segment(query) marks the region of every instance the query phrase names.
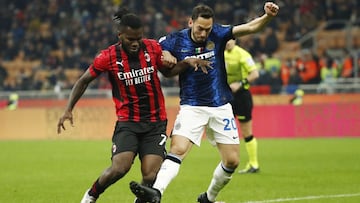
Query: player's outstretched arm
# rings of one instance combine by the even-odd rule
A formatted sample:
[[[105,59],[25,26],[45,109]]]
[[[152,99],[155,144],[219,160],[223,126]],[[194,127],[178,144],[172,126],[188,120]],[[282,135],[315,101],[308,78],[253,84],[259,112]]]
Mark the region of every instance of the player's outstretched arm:
[[[247,23],[239,25],[234,26],[233,29],[233,33],[234,37],[238,37],[258,32],[262,29],[270,22],[272,18],[276,16],[279,10],[279,6],[272,2],[266,2],[264,6],[264,8],[265,14]]]
[[[88,69],[76,82],[73,87],[69,96],[68,103],[66,108],[63,114],[60,118],[57,125],[57,131],[59,135],[63,129],[64,131],[65,129],[64,122],[69,119],[71,126],[73,126],[73,118],[72,111],[74,107],[77,102],[81,97],[85,91],[89,83],[95,78],[91,76],[91,75]]]
[[[201,69],[203,73],[207,74],[208,73],[208,69],[213,69],[212,65],[211,67],[211,62],[209,61],[196,58],[188,58],[180,62],[184,63],[184,65],[190,66],[194,68],[194,71],[196,71],[200,68]]]
[[[195,72],[196,71],[200,68],[206,75],[208,72],[208,68],[212,69],[211,62],[209,61],[196,58],[188,58],[183,60],[179,62],[177,62],[176,58],[172,56],[170,52],[167,51],[163,51],[163,63],[166,67],[159,69],[162,74],[166,77],[172,77],[179,74],[186,69],[190,67],[194,68]],[[167,58],[167,61],[164,61],[165,58]]]

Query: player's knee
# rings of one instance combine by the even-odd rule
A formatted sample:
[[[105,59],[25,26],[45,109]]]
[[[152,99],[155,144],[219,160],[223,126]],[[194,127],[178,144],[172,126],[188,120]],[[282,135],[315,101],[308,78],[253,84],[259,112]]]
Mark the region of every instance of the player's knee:
[[[173,144],[170,149],[170,153],[175,155],[180,158],[184,158],[185,157],[187,152],[189,149],[188,145],[174,144]]]
[[[161,163],[160,161],[158,165],[147,165],[142,163],[141,170],[142,175],[144,183],[145,182],[150,182],[154,181],[158,172],[160,168]]]
[[[239,163],[239,158],[236,156],[230,156],[232,157],[227,157],[227,159],[223,160],[223,163],[226,168],[229,168],[234,169],[238,167]]]
[[[170,151],[169,149],[170,154],[173,154],[182,159],[186,156],[187,152],[191,149],[192,144],[190,140],[189,139],[182,136],[173,136],[171,142]]]
[[[144,173],[143,174],[143,182],[147,184],[152,183],[155,181],[156,175],[157,173],[154,171],[150,171],[152,172]]]

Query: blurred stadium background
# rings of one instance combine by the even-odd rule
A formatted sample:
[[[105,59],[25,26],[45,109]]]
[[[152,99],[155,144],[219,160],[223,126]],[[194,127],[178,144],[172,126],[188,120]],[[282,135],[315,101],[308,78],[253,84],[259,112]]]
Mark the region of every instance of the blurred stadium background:
[[[52,137],[55,131],[56,121],[64,106],[70,90],[76,80],[88,66],[97,52],[117,41],[113,28],[112,15],[119,6],[127,6],[141,16],[145,25],[145,36],[156,39],[175,30],[185,27],[193,6],[201,2],[209,5],[215,10],[217,22],[228,24],[238,24],[246,22],[262,14],[264,1],[230,0],[177,1],[163,0],[106,0],[102,1],[90,0],[2,0],[0,4],[0,86],[1,127],[4,131],[0,139],[17,138],[17,137],[33,139],[23,128],[15,129],[11,118],[37,132],[41,131],[45,135],[33,137],[47,138]],[[252,86],[256,108],[254,118],[255,132],[260,136],[282,137],[291,136],[360,136],[360,130],[354,126],[359,123],[360,81],[360,35],[359,0],[304,0],[298,1],[280,0],[276,2],[281,8],[278,16],[260,33],[237,39],[240,45],[251,52],[259,68],[261,76]],[[94,122],[88,122],[83,128],[79,127],[75,134],[81,133],[100,119],[96,115],[109,115],[109,119],[105,119],[101,128],[109,129],[101,132],[88,130],[95,135],[89,137],[109,137],[112,133],[113,108],[108,82],[104,76],[94,81],[84,95],[85,100],[79,103],[78,118],[83,114],[93,115]],[[177,77],[169,79],[161,78],[171,121],[176,113],[178,104],[177,96],[178,92]],[[289,101],[297,89],[304,90],[303,105],[298,107],[291,106]],[[9,99],[14,92],[19,101],[16,111],[5,111]],[[33,125],[32,119],[36,114],[39,125]],[[313,123],[312,127],[307,126],[304,131],[304,122]],[[285,131],[282,122],[289,124]],[[87,137],[89,135],[81,135],[77,138]]]
[[[84,191],[103,168],[109,164],[111,141],[114,123],[116,118],[108,84],[105,76],[93,82],[75,108],[74,129],[67,123],[67,129],[60,137],[56,133],[56,124],[63,110],[72,85],[92,61],[97,52],[117,41],[112,24],[112,15],[120,5],[125,5],[140,15],[145,23],[145,36],[157,39],[163,35],[186,26],[192,7],[202,1],[215,9],[217,22],[228,24],[237,24],[245,22],[262,14],[264,1],[256,0],[205,0],[201,1],[183,0],[36,0],[0,0],[0,120],[0,182],[1,188],[0,202],[72,202],[80,200]],[[262,75],[252,86],[255,106],[253,119],[254,135],[258,137],[262,172],[258,175],[250,176],[234,174],[234,179],[220,195],[219,199],[228,203],[251,202],[316,202],[320,203],[345,202],[360,202],[359,180],[360,94],[360,0],[274,0],[281,8],[279,15],[260,33],[238,39],[238,43],[253,54]],[[218,159],[209,143],[204,142],[201,148],[196,148],[186,161],[180,175],[168,189],[168,195],[163,197],[164,202],[193,202],[196,195],[206,188],[212,172],[209,167],[218,163]],[[139,179],[138,161],[127,176],[112,187],[100,198],[98,202],[133,202],[134,197],[128,188],[129,181]],[[168,133],[178,110],[178,95],[177,78],[168,79],[162,78],[169,120]],[[303,90],[302,105],[293,105],[290,101],[297,89]],[[240,148],[241,169],[246,162],[246,152],[242,142]],[[8,100],[15,101],[13,106],[8,106]]]

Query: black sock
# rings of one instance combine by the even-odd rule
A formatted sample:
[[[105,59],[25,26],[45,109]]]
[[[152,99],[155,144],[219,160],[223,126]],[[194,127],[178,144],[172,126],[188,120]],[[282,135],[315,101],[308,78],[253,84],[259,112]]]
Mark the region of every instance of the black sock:
[[[182,162],[182,160],[177,156],[173,154],[169,153],[169,155],[168,153],[165,159],[168,159],[176,163],[181,164]]]
[[[89,195],[94,197],[96,198],[100,197],[98,196],[103,193],[106,188],[106,187],[103,186],[99,184],[99,179],[97,179],[92,186],[89,192]]]
[[[244,138],[245,142],[249,142],[255,137],[252,135],[249,136]]]

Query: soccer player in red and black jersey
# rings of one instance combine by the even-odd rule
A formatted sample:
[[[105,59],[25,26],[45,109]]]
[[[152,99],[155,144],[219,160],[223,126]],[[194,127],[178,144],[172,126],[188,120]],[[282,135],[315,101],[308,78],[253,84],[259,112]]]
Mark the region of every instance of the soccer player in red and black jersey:
[[[190,65],[196,70],[200,67],[205,73],[211,62],[192,58],[175,63],[162,60],[162,49],[156,40],[147,39],[143,38],[143,26],[139,17],[123,8],[114,15],[114,20],[117,25],[119,42],[100,52],[86,71],[76,82],[70,94],[67,106],[62,116],[59,120],[57,127],[58,133],[65,129],[64,121],[68,119],[73,126],[73,117],[72,112],[75,105],[85,91],[89,83],[102,73],[107,73],[112,87],[113,100],[115,104],[117,117],[118,117],[112,139],[112,163],[93,184],[85,193],[81,203],[86,203],[95,202],[105,189],[126,175],[130,169],[135,158],[138,154],[141,162],[142,184],[148,186],[152,186],[157,173],[166,154],[165,144],[167,139],[166,132],[167,119],[166,115],[164,98],[157,73],[158,70],[165,76],[170,77],[176,75],[186,67]],[[135,202],[142,202],[139,198]]]

